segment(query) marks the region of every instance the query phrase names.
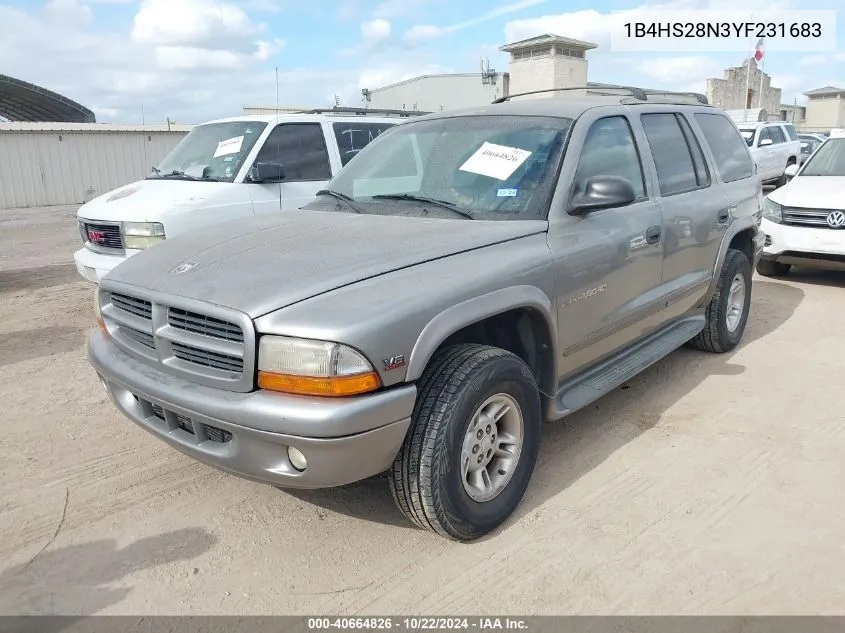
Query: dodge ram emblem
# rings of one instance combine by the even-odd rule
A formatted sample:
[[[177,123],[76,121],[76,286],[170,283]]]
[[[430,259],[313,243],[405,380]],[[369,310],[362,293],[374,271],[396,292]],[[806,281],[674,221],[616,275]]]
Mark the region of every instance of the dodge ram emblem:
[[[828,225],[832,228],[838,229],[845,227],[845,214],[841,211],[833,211],[828,215],[826,220]]]
[[[177,266],[171,271],[174,274],[181,274],[189,271],[200,265],[196,262],[192,261],[187,261],[181,263]]]

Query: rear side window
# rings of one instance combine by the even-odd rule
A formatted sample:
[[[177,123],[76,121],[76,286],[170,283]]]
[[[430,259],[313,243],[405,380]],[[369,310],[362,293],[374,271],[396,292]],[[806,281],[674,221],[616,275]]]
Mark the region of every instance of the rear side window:
[[[344,166],[362,149],[382,133],[395,125],[387,123],[343,122],[333,123],[333,129],[340,153],[341,162]]]
[[[792,141],[798,140],[798,135],[793,125],[787,124],[783,126],[789,139]]]
[[[786,142],[786,138],[780,126],[773,126],[769,128],[771,135],[774,144],[778,144]]]
[[[681,128],[679,117],[673,113],[641,114],[641,120],[653,157],[658,177],[661,195],[666,196],[677,194],[699,188],[699,178],[693,155],[696,149],[701,153],[697,145],[691,147]]]
[[[703,132],[704,139],[713,154],[717,168],[724,182],[731,182],[751,177],[753,172],[753,165],[744,141],[731,121],[724,116],[714,114],[698,113],[693,116]]]

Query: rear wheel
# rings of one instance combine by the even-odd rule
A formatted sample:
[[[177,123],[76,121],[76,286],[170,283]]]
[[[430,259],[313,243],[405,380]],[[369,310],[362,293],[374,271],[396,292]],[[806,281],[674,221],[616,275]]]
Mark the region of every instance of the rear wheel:
[[[714,353],[723,353],[734,349],[741,339],[747,322],[750,304],[752,284],[751,279],[752,274],[751,265],[745,253],[736,249],[728,249],[718,281],[716,290],[706,310],[706,324],[703,330],[688,343],[694,348]]]
[[[790,158],[787,163],[783,174],[774,182],[776,189],[786,185],[789,181],[789,177],[785,173],[785,169],[792,165],[796,164],[795,159]]]
[[[522,499],[534,469],[540,442],[541,408],[538,388],[530,370],[520,358],[502,349],[476,344],[462,344],[443,349],[435,355],[420,380],[418,396],[407,437],[389,473],[390,488],[397,506],[414,524],[454,540],[471,540],[492,531],[509,517]]]
[[[791,271],[791,265],[777,262],[775,261],[761,259],[758,263],[756,269],[760,275],[771,277],[776,277],[785,276]]]

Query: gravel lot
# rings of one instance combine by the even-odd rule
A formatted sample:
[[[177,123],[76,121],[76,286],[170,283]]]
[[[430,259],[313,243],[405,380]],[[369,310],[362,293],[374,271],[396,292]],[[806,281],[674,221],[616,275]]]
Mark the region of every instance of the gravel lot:
[[[0,452],[0,613],[121,614],[596,614],[690,614],[845,613],[845,389],[841,389],[845,275],[797,271],[783,282],[755,277],[752,313],[742,347],[723,357],[682,349],[591,408],[546,428],[539,464],[527,496],[514,517],[498,533],[473,544],[454,544],[409,526],[394,508],[383,480],[377,478],[341,489],[291,493],[237,479],[192,462],[117,414],[85,360],[84,339],[93,326],[92,285],[78,278],[71,259],[79,241],[72,208],[0,210],[0,398],[5,414]]]

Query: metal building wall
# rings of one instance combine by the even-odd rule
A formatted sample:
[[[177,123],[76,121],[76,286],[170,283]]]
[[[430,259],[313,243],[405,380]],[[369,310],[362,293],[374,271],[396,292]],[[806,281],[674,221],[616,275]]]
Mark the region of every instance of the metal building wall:
[[[506,93],[507,86],[503,75],[498,73],[495,84],[483,84],[479,73],[473,74],[427,75],[404,81],[370,91],[369,107],[374,108],[416,110],[434,112],[453,109],[486,105]]]
[[[83,129],[53,130],[10,130],[0,128],[0,208],[22,207],[65,204],[80,204],[118,187],[146,177],[152,169],[186,134],[186,130],[87,131]]]

